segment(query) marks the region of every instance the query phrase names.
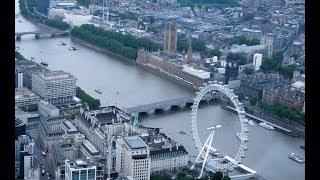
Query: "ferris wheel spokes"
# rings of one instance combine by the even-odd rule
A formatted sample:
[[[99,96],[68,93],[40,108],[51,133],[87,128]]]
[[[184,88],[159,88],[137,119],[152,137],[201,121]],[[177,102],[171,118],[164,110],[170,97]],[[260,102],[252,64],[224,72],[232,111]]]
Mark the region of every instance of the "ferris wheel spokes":
[[[196,163],[202,162],[202,167],[198,178],[199,180],[202,176],[204,168],[207,162],[210,151],[215,151],[215,148],[212,147],[212,143],[215,132],[216,129],[221,128],[221,125],[217,125],[212,127],[207,128],[207,130],[212,130],[209,136],[202,147],[193,165],[190,169],[193,169],[195,167]],[[203,154],[204,154],[204,158],[203,158]],[[203,159],[202,161],[202,157]]]

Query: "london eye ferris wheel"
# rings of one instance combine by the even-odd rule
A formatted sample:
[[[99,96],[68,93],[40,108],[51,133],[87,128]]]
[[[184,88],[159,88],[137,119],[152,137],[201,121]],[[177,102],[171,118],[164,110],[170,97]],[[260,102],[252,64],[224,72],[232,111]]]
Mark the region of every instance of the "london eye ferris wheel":
[[[204,87],[201,87],[199,92],[197,92],[192,106],[192,110],[190,115],[191,119],[190,123],[191,125],[191,130],[196,147],[199,152],[194,164],[191,168],[194,168],[195,164],[202,163],[202,166],[199,178],[201,178],[204,168],[208,167],[216,171],[232,171],[235,166],[242,163],[242,160],[245,156],[245,152],[247,149],[248,133],[249,131],[247,125],[248,121],[245,115],[245,111],[243,107],[241,102],[238,101],[238,96],[233,93],[234,92],[221,82],[217,83],[216,81],[212,82],[210,81],[204,84]],[[232,161],[226,162],[221,159],[225,158],[213,153],[217,150],[212,147],[212,143],[215,130],[221,127],[221,125],[217,125],[213,127],[208,127],[208,130],[212,131],[204,144],[203,145],[200,139],[197,124],[197,117],[198,107],[201,100],[205,94],[215,92],[217,91],[228,97],[235,107],[237,112],[240,123],[240,132],[236,133],[239,138],[240,142],[239,148],[234,156]]]

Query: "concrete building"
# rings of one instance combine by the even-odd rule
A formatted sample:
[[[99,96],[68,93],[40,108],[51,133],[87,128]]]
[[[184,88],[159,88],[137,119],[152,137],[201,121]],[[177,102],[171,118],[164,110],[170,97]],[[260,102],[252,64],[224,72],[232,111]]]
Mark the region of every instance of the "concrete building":
[[[150,150],[151,166],[151,170],[150,168],[151,173],[164,170],[171,171],[178,171],[180,168],[188,166],[189,157],[188,153],[182,145],[169,138],[158,128],[150,128],[140,127],[138,131],[142,140],[147,144]]]
[[[177,31],[176,22],[174,21],[169,21],[171,22],[167,22],[165,26],[164,37],[164,52],[169,53],[176,52],[177,50]]]
[[[36,93],[43,99],[53,104],[54,105],[59,105],[72,102],[75,95],[76,85],[76,78],[70,74],[63,71],[44,71],[40,73],[32,75],[32,90]]]
[[[48,19],[56,20],[61,21],[64,19],[65,19],[65,14],[64,10],[60,9],[51,8],[48,13]]]
[[[26,122],[17,117],[15,117],[15,140],[17,140],[19,136],[27,134],[26,133]]]
[[[37,105],[40,99],[38,95],[34,93],[30,90],[28,88],[22,87],[20,88],[15,88],[15,106],[28,108],[31,105]]]
[[[71,161],[67,159],[66,161],[65,159],[65,180],[96,180],[97,168],[96,166],[89,162],[81,159],[78,159],[74,161]]]
[[[51,152],[51,150],[53,146],[53,144],[60,143],[61,143],[65,140],[64,139],[63,137],[64,133],[61,127],[60,123],[67,120],[61,117],[54,117],[52,118],[41,118],[39,123],[38,126],[38,133],[39,141],[40,145],[45,152],[47,153]]]
[[[17,75],[16,79],[17,77],[16,87],[18,88],[22,88],[23,86],[23,73],[19,72],[18,71]]]
[[[45,117],[54,117],[59,116],[59,109],[50,103],[46,101],[40,100],[38,104],[38,109],[41,115]]]
[[[33,177],[38,175],[35,173],[39,173],[38,167],[38,163],[33,153],[35,142],[27,136],[25,135],[21,135],[23,136],[19,136],[17,140],[15,140],[15,164],[16,168],[15,173],[15,177],[18,179],[29,179],[27,178],[31,176]]]
[[[260,70],[260,67],[262,63],[262,54],[258,53],[255,53],[253,57],[253,64],[254,68],[256,71]]]
[[[185,59],[181,58],[183,57],[176,54],[174,54],[168,55],[164,53],[154,52],[148,52],[143,49],[139,49],[138,54],[137,61],[139,64],[158,72],[166,76],[168,76],[177,80],[179,80],[189,85],[197,87],[202,86],[207,80],[208,82],[208,74],[210,79],[210,73],[205,71],[205,70],[200,68],[196,69],[187,65],[186,64]]]
[[[125,137],[117,139],[116,142],[117,155],[116,160],[116,169],[119,174],[125,176],[129,176],[133,178],[133,180],[149,180],[150,178],[150,171],[151,165],[150,152],[149,148],[145,142],[138,136],[127,136],[129,137]]]

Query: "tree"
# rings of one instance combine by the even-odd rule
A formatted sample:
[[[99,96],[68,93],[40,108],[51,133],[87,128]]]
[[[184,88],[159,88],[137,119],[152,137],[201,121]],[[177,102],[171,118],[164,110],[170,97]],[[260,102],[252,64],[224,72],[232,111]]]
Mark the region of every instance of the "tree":
[[[254,15],[252,13],[248,12],[246,14],[245,12],[242,18],[244,21],[248,21],[253,19],[254,17]]]
[[[171,179],[169,174],[165,172],[159,172],[151,174],[150,179],[151,180],[170,180]]]
[[[258,98],[256,97],[252,97],[250,100],[250,104],[254,106],[255,106],[258,100]]]
[[[256,38],[248,39],[244,36],[236,36],[232,38],[230,42],[230,45],[235,44],[240,45],[244,44],[249,46],[258,45],[260,44],[260,40]]]
[[[250,67],[248,67],[244,69],[243,72],[247,75],[253,74],[254,73],[254,69]]]
[[[75,0],[78,2],[76,3],[82,6],[88,7],[91,3],[90,4],[90,0]]]
[[[209,55],[209,57],[212,57],[217,56],[219,58],[221,55],[221,51],[220,50],[215,48],[215,49],[210,50]]]
[[[229,176],[225,176],[221,179],[224,180],[231,180],[231,179]]]
[[[240,92],[236,95],[238,95],[238,100],[241,101],[245,98],[243,97],[245,97],[243,93]]]
[[[215,172],[210,178],[212,180],[221,180],[223,176],[223,173],[219,171]]]
[[[95,99],[83,91],[80,87],[76,87],[76,97],[80,98],[83,101],[87,103],[90,109],[93,108],[93,109],[98,108],[101,104],[100,105],[100,101],[99,99]]]

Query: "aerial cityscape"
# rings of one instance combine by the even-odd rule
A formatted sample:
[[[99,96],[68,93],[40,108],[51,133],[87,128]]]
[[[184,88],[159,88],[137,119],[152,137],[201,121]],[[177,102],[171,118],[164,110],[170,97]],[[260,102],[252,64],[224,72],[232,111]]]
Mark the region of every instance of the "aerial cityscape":
[[[226,180],[230,179],[285,180],[305,180],[305,0],[15,0],[15,179],[36,180],[54,179],[61,180],[144,180],[195,179]]]

